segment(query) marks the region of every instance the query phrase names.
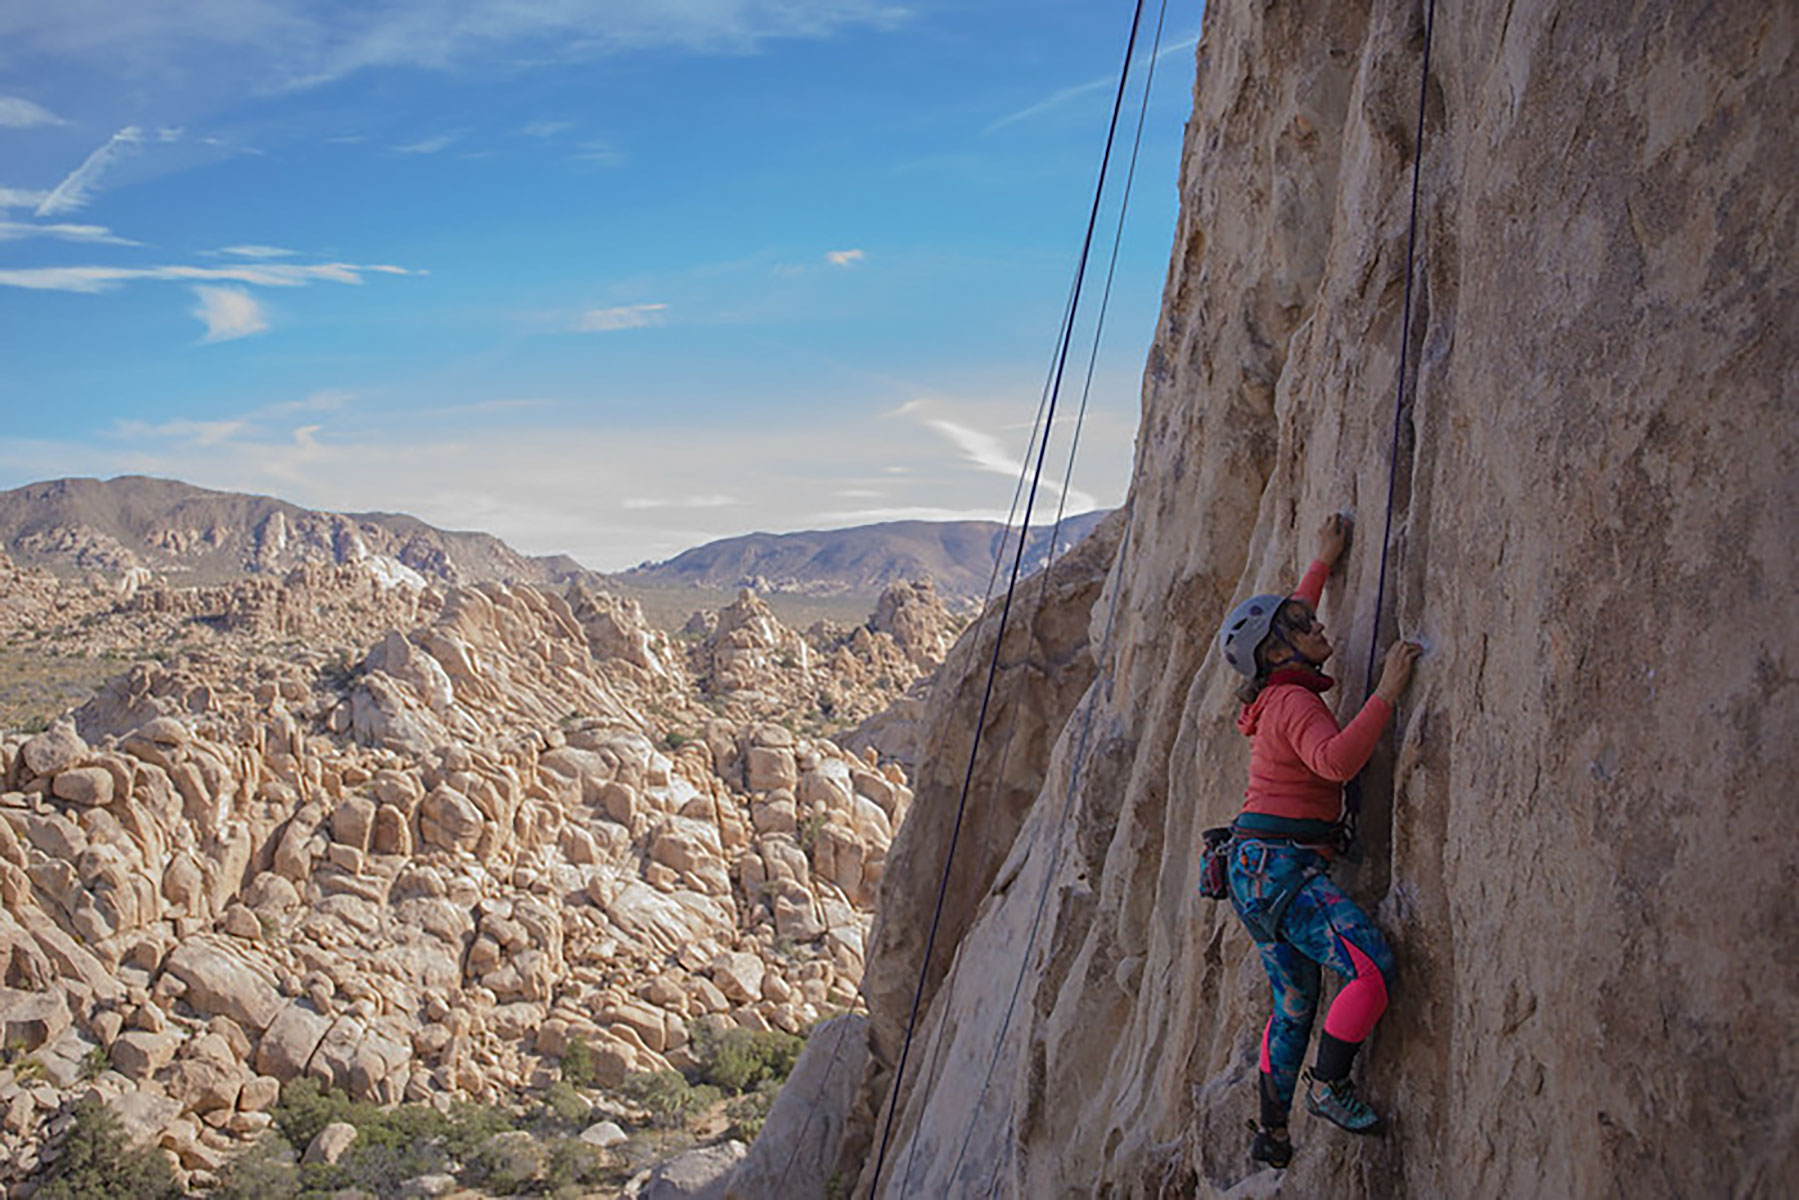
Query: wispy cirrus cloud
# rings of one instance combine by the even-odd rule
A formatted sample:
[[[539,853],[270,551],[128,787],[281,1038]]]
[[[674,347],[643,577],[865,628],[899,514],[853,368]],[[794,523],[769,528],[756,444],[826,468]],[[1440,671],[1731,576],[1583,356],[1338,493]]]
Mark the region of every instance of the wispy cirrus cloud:
[[[0,210],[19,207],[35,208],[49,196],[49,191],[41,189],[26,189],[7,187],[0,187]]]
[[[179,445],[194,447],[218,446],[247,431],[251,422],[242,418],[215,421],[181,419],[154,424],[140,419],[124,419],[115,421],[107,433],[112,438],[124,440],[139,441],[152,438],[166,439]]]
[[[287,248],[257,244],[242,244],[222,247],[217,250],[202,252],[210,257],[235,257],[262,260],[292,257],[296,252]]]
[[[932,414],[935,405],[926,400],[914,400],[900,407],[894,415],[909,416],[941,436],[956,448],[963,462],[985,472],[1016,480],[1022,475],[1025,466],[1024,455],[1011,449],[1002,438],[963,422]],[[1076,513],[1099,506],[1094,497],[1083,491],[1070,487],[1065,496],[1068,509]],[[1052,478],[1041,479],[1041,486],[1057,494],[1062,493],[1062,486]]]
[[[95,21],[93,6],[75,3],[0,6],[0,38],[17,59],[86,64],[145,78],[208,72],[216,85],[244,91],[307,88],[371,68],[399,66],[448,71],[476,61],[589,61],[624,52],[659,49],[708,54],[747,54],[774,40],[827,38],[851,29],[893,29],[910,18],[908,6],[888,0],[543,0],[498,5],[488,0],[370,0],[366,3],[322,5],[304,0],[256,0],[252,3],[178,3],[170,0],[121,5],[116,19]]]
[[[104,144],[90,153],[86,159],[49,192],[36,208],[35,214],[40,217],[60,215],[83,207],[107,170],[122,157],[135,152],[145,139],[142,130],[135,126],[127,126],[117,132]]]
[[[462,135],[459,131],[436,135],[416,142],[393,147],[398,154],[427,155],[439,153],[459,141]]]
[[[713,494],[675,497],[671,498],[627,497],[620,501],[620,508],[636,511],[673,508],[702,509],[730,507],[742,503],[737,498],[726,495]]]
[[[990,134],[1008,126],[1034,118],[1084,96],[1113,89],[1117,86],[1116,76],[1100,78],[1057,90],[1046,97],[1021,109],[1001,117],[986,126],[982,132]],[[1155,54],[1154,62],[1158,64],[1165,59],[1192,49],[1198,43],[1198,35],[1194,34],[1173,44],[1164,47]],[[1144,55],[1132,69],[1137,71],[1149,63],[1151,57]]]
[[[575,151],[572,157],[577,161],[608,167],[623,166],[627,160],[626,155],[612,144],[602,140],[591,140],[581,144]]]
[[[858,248],[851,249],[828,251],[825,257],[827,261],[833,265],[841,267],[847,267],[865,261],[866,257],[865,251]]]
[[[267,331],[269,325],[260,302],[241,288],[213,286],[196,286],[194,290],[199,302],[192,313],[208,327],[202,343],[213,343],[237,339]]]
[[[63,223],[41,224],[16,222],[0,220],[0,241],[15,240],[32,237],[48,237],[53,239],[83,243],[133,246],[142,244],[114,234],[105,226]]]
[[[530,122],[520,128],[517,133],[527,137],[538,138],[548,138],[575,128],[577,123],[571,120],[551,119]]]
[[[575,330],[581,332],[608,332],[652,326],[663,323],[668,305],[664,303],[650,303],[589,310],[581,314],[575,322]]]
[[[34,102],[20,97],[0,96],[0,127],[23,128],[51,125],[64,125],[68,122]]]
[[[364,273],[403,275],[423,274],[403,267],[383,264],[326,263],[322,264],[246,263],[211,267],[176,265],[135,268],[92,266],[35,268],[0,270],[0,285],[29,289],[92,293],[107,291],[130,281],[147,280],[198,282],[234,282],[258,286],[295,287],[318,281],[360,284]]]

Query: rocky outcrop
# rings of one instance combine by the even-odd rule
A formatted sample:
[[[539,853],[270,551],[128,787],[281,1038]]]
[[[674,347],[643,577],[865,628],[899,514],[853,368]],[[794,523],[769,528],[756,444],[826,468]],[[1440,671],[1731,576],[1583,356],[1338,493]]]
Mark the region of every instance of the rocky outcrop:
[[[863,990],[870,1003],[872,1055],[883,1073],[896,1063],[934,914],[937,890],[966,778],[969,803],[945,894],[944,917],[925,979],[925,997],[933,996],[979,903],[1012,851],[1014,840],[1043,785],[1051,748],[1093,676],[1091,615],[1124,525],[1120,511],[1043,573],[1023,581],[996,658],[994,646],[1003,606],[997,601],[954,647],[929,702],[921,744],[933,748],[915,782],[915,808],[929,817],[909,824],[890,856],[870,941],[878,973],[864,977]],[[979,724],[990,662],[997,665],[985,726]],[[971,779],[967,770],[978,726],[982,745]]]
[[[267,1127],[278,1087],[301,1076],[378,1103],[463,1097],[501,1104],[555,1080],[561,1058],[579,1042],[595,1082],[616,1088],[629,1074],[690,1066],[696,1028],[803,1031],[830,1012],[857,1004],[870,909],[912,797],[902,772],[774,715],[826,685],[857,695],[859,673],[904,663],[913,680],[936,666],[877,632],[827,659],[748,594],[719,623],[720,639],[691,649],[732,687],[706,691],[684,646],[646,626],[632,602],[492,583],[448,590],[387,582],[356,566],[314,567],[216,589],[149,589],[91,612],[56,602],[65,585],[26,571],[9,576],[48,622],[83,613],[57,636],[124,642],[164,627],[201,645],[137,664],[48,730],[0,737],[0,1019],[9,1055],[29,1053],[31,1066],[0,1073],[0,1185],[22,1178],[54,1152],[70,1098],[94,1091],[146,1142],[166,1148],[194,1187],[206,1186],[232,1151]],[[645,1181],[665,1191],[700,1169],[690,1162]],[[702,1163],[713,1178],[734,1161],[716,1154]]]
[[[948,918],[964,929],[921,1023],[895,1116],[879,1195],[1606,1195],[1785,1194],[1798,1185],[1787,1031],[1799,1017],[1799,975],[1785,902],[1794,865],[1788,825],[1799,727],[1792,633],[1796,330],[1789,164],[1795,159],[1794,15],[1786,9],[1527,3],[1440,12],[1427,98],[1412,392],[1398,429],[1391,578],[1379,636],[1419,635],[1432,648],[1367,781],[1366,861],[1339,874],[1394,941],[1402,974],[1361,1072],[1393,1126],[1384,1139],[1351,1139],[1297,1113],[1298,1158],[1284,1176],[1252,1178],[1245,1133],[1268,989],[1252,944],[1225,909],[1196,895],[1198,833],[1237,809],[1246,755],[1214,633],[1234,598],[1292,583],[1305,564],[1317,520],[1343,506],[1359,516],[1357,543],[1324,597],[1348,709],[1361,690],[1382,548],[1422,26],[1419,6],[1207,4],[1174,258],[1147,377],[1126,544],[1106,582],[1119,620],[1091,689],[1096,723],[1083,759],[1073,722],[1063,729],[1005,863],[983,894],[961,896]],[[890,859],[888,884],[942,811],[922,796]],[[881,992],[870,992],[873,1029],[905,1018]],[[849,1146],[867,1189],[873,1155]]]
[[[131,580],[149,572],[190,583],[227,584],[247,574],[279,578],[298,568],[371,565],[397,583],[403,580],[447,586],[493,580],[525,582],[545,586],[598,578],[565,556],[527,557],[488,534],[439,530],[409,516],[386,513],[345,514],[310,510],[266,496],[219,492],[165,479],[125,475],[109,480],[70,478],[37,483],[0,493],[0,542],[24,563],[63,572],[82,571]]]

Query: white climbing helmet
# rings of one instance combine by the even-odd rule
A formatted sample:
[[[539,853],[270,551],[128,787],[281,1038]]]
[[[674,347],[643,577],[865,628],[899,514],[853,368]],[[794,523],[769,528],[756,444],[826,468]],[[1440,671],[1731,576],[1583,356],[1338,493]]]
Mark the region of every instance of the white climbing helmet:
[[[1277,614],[1287,597],[1273,594],[1262,594],[1250,598],[1232,610],[1219,634],[1219,643],[1227,660],[1236,671],[1253,679],[1256,675],[1255,650],[1271,630]]]

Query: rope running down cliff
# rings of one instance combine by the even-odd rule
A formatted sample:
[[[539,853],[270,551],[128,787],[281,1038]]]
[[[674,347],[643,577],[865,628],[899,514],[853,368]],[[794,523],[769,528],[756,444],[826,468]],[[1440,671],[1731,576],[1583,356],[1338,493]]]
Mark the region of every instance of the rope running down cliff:
[[[1376,685],[1377,649],[1389,570],[1394,505],[1399,464],[1400,435],[1406,402],[1415,270],[1414,265],[1420,202],[1420,181],[1434,24],[1435,0],[1427,0],[1421,75],[1418,100],[1405,267],[1405,281],[1396,394],[1393,415],[1383,537],[1363,699],[1373,695]],[[1359,776],[1346,788],[1345,803],[1352,839],[1359,821],[1362,798],[1361,780]]]
[[[878,1195],[878,1186],[891,1138],[906,1067],[914,1037],[932,953],[941,923],[953,861],[962,826],[998,665],[1005,630],[1022,565],[1025,536],[1043,470],[1056,403],[1072,342],[1073,318],[1092,245],[1143,10],[1143,0],[1136,2],[1095,192],[1080,256],[1043,428],[1010,575],[998,625],[972,745],[935,904],[932,923],[923,954],[901,1054],[888,1097],[888,1109],[868,1194]]]
[[[955,1180],[969,1150],[979,1114],[1003,1052],[1005,1040],[1023,988],[1050,891],[1062,861],[1069,814],[1077,794],[1092,735],[1095,715],[1103,698],[1110,699],[1109,681],[1096,679],[1089,694],[1073,756],[1050,858],[1039,889],[1035,909],[1005,1013],[949,1177]],[[1147,65],[1129,163],[1127,167],[1113,243],[1082,394],[1080,413],[1085,413],[1098,354],[1100,334],[1107,312],[1144,130],[1166,16],[1167,0],[1161,0]],[[1130,544],[1130,525],[1127,521],[1112,568],[1112,594],[1102,635],[1094,660],[1099,673],[1106,671],[1120,598],[1124,589],[1124,569]],[[1074,450],[1072,446],[1056,520],[1059,527],[1073,467]],[[1002,1163],[995,1159],[982,1194],[991,1196]],[[906,1178],[909,1184],[912,1154],[908,1155]],[[1077,439],[1081,422],[1077,416]]]

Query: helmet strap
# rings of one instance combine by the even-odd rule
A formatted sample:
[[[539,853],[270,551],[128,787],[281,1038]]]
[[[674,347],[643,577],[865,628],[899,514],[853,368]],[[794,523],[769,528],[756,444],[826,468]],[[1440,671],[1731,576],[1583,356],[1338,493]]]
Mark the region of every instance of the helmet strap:
[[[1322,664],[1308,656],[1289,640],[1277,622],[1270,630],[1270,635],[1289,650],[1293,657],[1286,662],[1296,661],[1314,670],[1319,670]],[[1277,665],[1287,665],[1283,663]]]

